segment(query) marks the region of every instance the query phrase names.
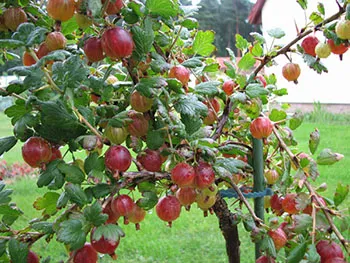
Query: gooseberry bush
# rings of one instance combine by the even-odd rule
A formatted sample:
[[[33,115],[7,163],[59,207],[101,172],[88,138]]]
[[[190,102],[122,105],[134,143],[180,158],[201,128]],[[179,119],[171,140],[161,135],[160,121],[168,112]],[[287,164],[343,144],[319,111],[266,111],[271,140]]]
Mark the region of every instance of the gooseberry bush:
[[[229,234],[242,222],[257,246],[257,262],[344,262],[349,249],[348,241],[342,235],[341,222],[348,222],[348,216],[338,208],[348,195],[349,186],[338,184],[333,199],[322,197],[324,187],[311,182],[319,176],[317,165],[331,165],[344,157],[326,148],[315,157],[321,135],[317,129],[310,134],[309,153],[300,152],[292,132],[302,124],[301,114],[288,115],[284,110],[267,108],[270,100],[287,94],[287,89],[279,88],[275,74],[263,75],[262,69],[273,64],[274,57],[293,54],[303,56],[310,69],[320,73],[328,71],[321,61],[331,53],[341,55],[347,51],[350,35],[348,2],[339,3],[339,12],[326,19],[322,3],[311,17],[312,21],[287,46],[264,49],[265,38],[257,33],[252,33],[253,43],[236,34],[236,46],[244,55],[238,62],[232,50],[228,49],[230,60],[225,62],[226,69],[223,74],[213,54],[215,32],[199,30],[193,15],[197,10],[192,6],[186,6],[175,0],[114,1],[110,0],[50,0],[46,1],[12,0],[0,5],[1,59],[4,63],[21,55],[23,66],[12,67],[7,73],[21,77],[0,90],[1,96],[12,96],[15,102],[5,112],[13,124],[13,135],[0,139],[0,154],[9,151],[18,141],[23,142],[22,151],[23,161],[39,171],[37,186],[48,191],[34,202],[34,208],[43,212],[42,216],[30,221],[25,229],[14,229],[13,224],[22,214],[21,209],[11,202],[11,190],[3,182],[0,186],[0,258],[2,262],[40,262],[40,251],[33,251],[31,245],[40,239],[56,240],[66,245],[68,262],[97,262],[99,254],[116,260],[119,243],[124,239],[123,225],[133,223],[138,230],[147,216],[147,211],[154,210],[160,219],[170,226],[195,203],[205,214],[215,213],[226,241],[229,262],[239,262],[239,239]],[[283,75],[287,80],[297,82],[301,68],[292,61],[283,68]],[[268,32],[274,39],[283,37],[283,31],[275,29]],[[317,39],[313,31],[322,31],[326,40]],[[82,160],[76,156],[79,151],[87,154]],[[249,200],[254,200],[255,207],[253,211]],[[298,1],[303,9],[307,1]],[[261,211],[266,207],[266,217]]]

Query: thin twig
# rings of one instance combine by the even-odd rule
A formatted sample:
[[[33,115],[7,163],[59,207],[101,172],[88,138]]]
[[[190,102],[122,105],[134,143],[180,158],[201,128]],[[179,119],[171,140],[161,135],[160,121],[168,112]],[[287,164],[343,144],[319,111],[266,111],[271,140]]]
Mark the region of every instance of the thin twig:
[[[215,132],[212,137],[213,140],[215,140],[219,138],[221,136],[222,132],[223,129],[228,119],[229,113],[231,112],[234,102],[233,100],[228,99],[228,100],[225,107],[217,128]]]
[[[48,72],[44,69],[43,70],[44,74],[49,83],[55,91],[56,91],[61,94],[63,93],[62,91],[55,83]],[[34,59],[37,63],[39,60],[39,59],[33,49],[29,48],[28,50],[30,54]]]
[[[340,8],[338,12],[324,20],[324,21],[318,24],[312,29],[307,30],[300,34],[294,39],[289,43],[280,49],[273,55],[269,56],[265,56],[263,60],[260,65],[256,68],[252,74],[251,73],[250,79],[253,79],[264,67],[267,64],[273,59],[278,56],[282,54],[284,54],[291,50],[289,49],[300,40],[311,33],[315,30],[330,22],[334,21],[334,20],[339,18],[345,11],[345,9],[344,8]]]
[[[169,48],[168,50],[170,51],[169,54],[171,54],[171,51],[176,43],[180,35],[181,31],[183,27],[181,24],[181,27],[180,27],[178,32],[173,42]]]
[[[232,176],[230,179],[230,184],[233,189],[237,192],[239,198],[244,204],[248,210],[252,217],[255,222],[255,223],[257,227],[260,226],[264,225],[262,220],[256,216],[255,212],[254,211],[247,200],[244,196],[239,188],[234,182]]]
[[[159,45],[154,41],[153,46],[158,54],[166,61],[168,61],[166,56]]]
[[[93,127],[79,111],[75,106],[72,106],[73,111],[75,112],[78,117],[79,121],[83,123],[102,141],[100,142],[103,142],[103,138],[99,131]]]
[[[110,0],[106,0],[102,7],[101,13],[103,17],[103,15],[104,15],[109,4]]]
[[[312,202],[311,201],[312,211],[312,221],[313,219],[312,230],[311,234],[312,240],[312,244],[315,244],[316,232],[316,208],[314,203]]]

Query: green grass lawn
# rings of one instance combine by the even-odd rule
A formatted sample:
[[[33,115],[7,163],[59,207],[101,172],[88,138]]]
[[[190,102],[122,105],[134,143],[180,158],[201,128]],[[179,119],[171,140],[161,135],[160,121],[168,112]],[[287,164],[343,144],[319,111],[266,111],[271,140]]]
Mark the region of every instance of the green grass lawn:
[[[141,231],[136,231],[133,225],[122,226],[127,235],[122,240],[117,250],[118,262],[195,262],[227,262],[224,240],[218,227],[217,219],[214,214],[204,218],[201,211],[194,205],[190,212],[183,210],[179,219],[174,222],[172,228],[167,227],[165,223],[158,219],[154,211],[148,214],[145,221],[141,223]],[[338,182],[349,183],[348,174],[350,163],[350,148],[348,143],[350,139],[349,125],[336,125],[305,123],[295,132],[295,136],[300,143],[301,150],[308,152],[307,147],[310,132],[317,127],[321,134],[321,142],[316,157],[320,150],[327,147],[337,152],[344,154],[345,158],[340,162],[331,166],[319,166],[320,176],[314,184],[318,185],[322,182],[327,182],[328,188],[324,195],[331,198],[334,190]],[[25,213],[15,224],[16,228],[25,227],[32,218],[39,217],[40,213],[33,209],[32,204],[37,197],[43,195],[46,189],[37,189],[34,178],[23,178],[8,186],[15,190],[13,194],[13,200]],[[43,240],[34,244],[33,250],[37,251],[43,257],[51,256],[52,262],[58,262],[67,258],[64,246],[54,241],[48,244]],[[242,263],[249,263],[254,262],[254,247],[249,238],[248,234],[240,227]],[[13,150],[2,157],[9,162],[22,161],[20,150],[20,144]],[[0,137],[11,135],[9,121],[0,113],[0,120],[2,124],[0,128]],[[345,209],[350,206],[349,199],[342,205]],[[104,257],[100,262],[112,262],[108,257]]]

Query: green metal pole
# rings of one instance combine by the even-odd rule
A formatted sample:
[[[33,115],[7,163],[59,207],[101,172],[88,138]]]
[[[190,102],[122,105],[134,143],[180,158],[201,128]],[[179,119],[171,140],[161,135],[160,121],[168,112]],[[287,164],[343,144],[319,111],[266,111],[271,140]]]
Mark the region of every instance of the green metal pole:
[[[263,147],[263,143],[261,139],[257,139],[253,138],[253,158],[254,180],[253,192],[258,192],[263,191],[265,187],[264,184],[264,170]],[[254,211],[256,215],[256,216],[263,220],[264,220],[264,197],[254,198]],[[260,252],[261,242],[257,242],[255,245],[255,255],[256,259],[260,256]]]

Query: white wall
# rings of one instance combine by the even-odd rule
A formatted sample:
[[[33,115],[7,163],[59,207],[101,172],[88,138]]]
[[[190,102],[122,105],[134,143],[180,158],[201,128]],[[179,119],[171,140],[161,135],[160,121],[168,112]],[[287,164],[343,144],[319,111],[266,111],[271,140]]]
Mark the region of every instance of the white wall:
[[[296,85],[292,82],[287,82],[282,75],[282,66],[289,62],[285,56],[280,56],[276,61],[278,65],[270,68],[266,68],[266,73],[271,74],[273,71],[277,76],[279,88],[287,88],[289,95],[277,100],[282,102],[301,103],[312,103],[316,101],[323,103],[350,104],[350,83],[349,79],[350,73],[350,50],[344,54],[343,61],[339,61],[339,56],[333,54],[326,59],[322,60],[324,65],[328,68],[329,73],[323,73],[321,76],[311,69],[307,67],[302,58],[296,54],[291,55],[293,62],[299,64],[301,68],[301,75],[298,80],[299,84]],[[272,38],[267,35],[266,31],[273,28],[280,28],[284,30],[286,35],[283,39],[275,40],[275,44],[285,44],[289,42],[297,36],[295,22],[299,29],[303,28],[311,12],[317,10],[316,6],[318,2],[322,2],[325,6],[327,17],[337,12],[338,8],[335,1],[309,0],[309,7],[306,13],[295,0],[267,0],[262,14],[263,33],[267,41],[267,47],[271,45]],[[320,41],[324,39],[322,32],[317,32],[316,35]]]

